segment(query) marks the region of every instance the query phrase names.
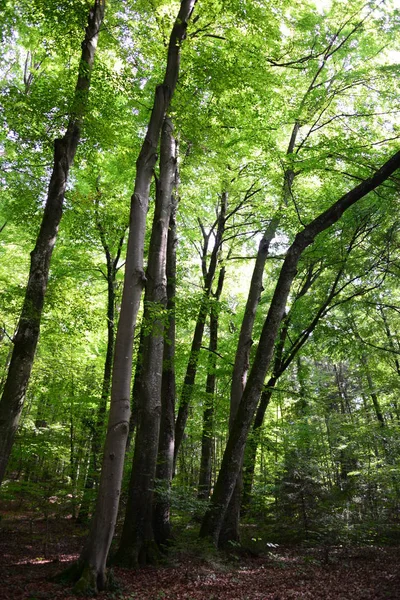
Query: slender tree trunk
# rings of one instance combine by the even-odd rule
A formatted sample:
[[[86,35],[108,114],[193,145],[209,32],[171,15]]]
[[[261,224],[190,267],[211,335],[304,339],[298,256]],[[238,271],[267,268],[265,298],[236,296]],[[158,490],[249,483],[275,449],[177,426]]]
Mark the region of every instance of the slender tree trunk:
[[[251,281],[243,320],[241,326],[232,376],[230,403],[230,415],[229,426],[232,427],[246,383],[250,360],[250,354],[252,343],[252,333],[257,309],[263,289],[262,285],[265,265],[269,252],[270,244],[275,236],[279,221],[279,216],[275,214],[264,234],[259,246]],[[240,542],[239,526],[240,522],[240,508],[243,484],[242,469],[240,469],[235,489],[230,502],[220,534],[219,545],[225,546],[230,542]]]
[[[216,372],[218,341],[219,315],[219,302],[223,287],[225,272],[225,267],[222,267],[219,274],[217,287],[216,291],[213,295],[214,299],[211,304],[210,313],[210,323],[208,369],[206,384],[206,400],[203,415],[202,445],[199,477],[198,494],[198,499],[208,499],[211,492],[212,462],[213,436],[214,410],[214,401],[216,382]]]
[[[156,476],[157,485],[154,503],[153,526],[155,540],[160,547],[168,546],[172,538],[172,532],[170,520],[170,492],[173,473],[175,422],[175,401],[176,391],[175,368],[175,342],[176,320],[175,298],[176,294],[176,248],[177,244],[176,221],[176,212],[178,200],[178,187],[179,179],[178,170],[176,165],[175,180],[175,193],[172,197],[171,211],[168,234],[166,271],[167,281],[167,323],[164,346],[162,382],[161,389],[161,417]]]
[[[204,292],[197,319],[189,358],[185,377],[182,389],[180,404],[176,421],[175,430],[174,469],[175,469],[177,457],[183,438],[185,428],[189,412],[189,408],[194,386],[200,349],[201,348],[205,324],[209,308],[209,299],[217,265],[218,256],[222,241],[226,221],[227,199],[227,193],[223,192],[221,200],[221,205],[218,216],[217,230],[208,268],[208,270],[205,265],[207,256],[207,251],[209,234],[206,235],[203,228],[204,245],[202,258],[202,262],[204,282]]]
[[[367,356],[363,352],[361,359],[362,364],[363,364],[367,380],[369,393],[372,400],[373,405],[375,414],[378,422],[381,427],[385,427],[385,422],[380,405],[378,397],[375,390],[375,386],[374,386],[369,368]]]
[[[385,330],[390,349],[393,353],[394,359],[394,363],[397,375],[400,376],[400,363],[397,357],[398,353],[397,343],[395,346],[394,337],[390,329],[388,320],[382,306],[381,308],[380,306],[379,311],[383,320]],[[399,408],[398,403],[396,398],[392,402],[396,417],[399,422],[400,419]]]
[[[153,517],[153,498],[158,448],[161,408],[161,391],[164,338],[164,321],[167,302],[166,277],[166,264],[168,229],[170,219],[172,190],[175,178],[176,158],[175,141],[172,135],[172,124],[167,118],[164,123],[161,139],[160,166],[160,178],[157,184],[155,209],[146,275],[147,280],[144,304],[144,334],[140,392],[137,397],[137,412],[138,416],[134,455],[124,524],[120,543],[116,558],[117,562],[131,568],[151,561],[154,554]]]
[[[296,297],[291,309],[284,319],[280,330],[279,339],[276,349],[272,376],[262,394],[253,425],[253,431],[248,440],[245,453],[245,473],[243,489],[242,509],[246,510],[250,503],[258,444],[260,439],[260,431],[273,389],[279,377],[285,372],[318,324],[320,320],[324,317],[331,302],[338,292],[338,285],[344,270],[344,266],[356,240],[359,229],[357,227],[349,245],[344,260],[335,277],[330,290],[326,298],[319,308],[309,324],[292,342],[285,354],[284,350],[291,319],[291,313],[296,301],[305,295],[322,271],[314,272],[313,267],[309,270],[302,286]]]
[[[262,331],[253,366],[237,412],[224,454],[220,471],[214,490],[210,506],[204,517],[200,534],[204,537],[209,535],[217,546],[223,522],[236,482],[241,465],[246,440],[267,370],[271,360],[278,331],[292,283],[296,275],[298,263],[304,250],[313,243],[317,235],[336,223],[346,210],[389,178],[400,166],[400,151],[393,156],[370,178],[366,180],[341,197],[338,201],[308,224],[296,237],[286,254],[267,316]]]
[[[131,394],[131,412],[129,426],[129,430],[126,447],[126,452],[130,451],[131,444],[134,437],[137,425],[137,420],[138,416],[137,405],[138,398],[141,390],[142,365],[145,334],[145,323],[143,318],[142,320],[140,329],[139,344],[136,358],[135,371]]]
[[[145,138],[136,165],[136,175],[134,191],[131,200],[130,225],[121,308],[115,344],[110,409],[97,502],[89,536],[76,565],[74,576],[79,577],[75,591],[83,592],[89,589],[100,590],[106,587],[106,562],[116,523],[130,415],[130,392],[134,328],[145,278],[143,268],[143,253],[150,186],[157,157],[157,152],[162,125],[177,84],[180,62],[180,50],[196,0],[182,0],[170,37],[164,82],[156,88],[153,108]]]
[[[231,428],[237,412],[246,383],[250,362],[249,362],[252,343],[252,333],[257,309],[263,289],[262,285],[265,265],[269,252],[270,245],[275,236],[280,220],[280,208],[273,217],[260,242],[252,277],[244,316],[241,327],[232,377],[230,407],[230,428]],[[239,528],[240,522],[240,509],[243,485],[243,475],[241,467],[237,480],[236,488],[232,496],[220,534],[219,545],[226,545],[230,542],[240,542],[240,536]],[[295,176],[293,169],[286,169],[284,174],[283,201],[287,204],[292,192],[292,187]],[[287,151],[287,157],[293,153],[300,126],[297,120],[293,127]]]
[[[31,253],[30,271],[23,304],[6,381],[0,403],[0,485],[3,479],[13,444],[24,402],[26,391],[29,381],[40,331],[41,318],[47,286],[52,253],[56,240],[60,221],[62,217],[64,196],[70,168],[73,162],[80,137],[83,118],[87,104],[91,75],[100,27],[103,21],[105,5],[105,0],[96,0],[89,14],[85,37],[83,42],[78,76],[71,114],[65,135],[54,142],[54,162],[43,216],[35,247]]]
[[[252,334],[256,313],[263,288],[263,280],[265,265],[269,252],[270,244],[275,236],[279,221],[279,217],[276,215],[272,219],[260,242],[250,285],[244,316],[242,321],[236,353],[232,377],[230,400],[230,423],[234,420],[246,383],[249,366],[249,360],[252,343]]]
[[[92,502],[92,495],[91,491],[97,486],[100,472],[99,465],[99,461],[105,426],[107,410],[107,404],[110,394],[115,332],[115,296],[117,269],[124,240],[125,234],[121,236],[115,258],[111,254],[110,249],[106,239],[104,230],[96,210],[96,224],[98,229],[105,254],[107,270],[106,274],[107,284],[107,344],[103,375],[102,389],[92,436],[88,472],[85,484],[84,492],[79,512],[79,521],[83,523],[87,522],[89,515]]]

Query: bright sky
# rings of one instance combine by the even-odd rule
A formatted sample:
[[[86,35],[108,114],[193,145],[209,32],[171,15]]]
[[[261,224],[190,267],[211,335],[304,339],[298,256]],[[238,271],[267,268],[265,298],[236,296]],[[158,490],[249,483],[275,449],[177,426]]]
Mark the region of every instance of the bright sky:
[[[330,10],[329,9],[331,5],[331,0],[315,0],[315,5],[317,9],[321,14],[328,10]],[[400,9],[400,0],[386,0],[386,5],[391,6],[395,9]],[[378,5],[379,1],[377,0],[376,5]]]

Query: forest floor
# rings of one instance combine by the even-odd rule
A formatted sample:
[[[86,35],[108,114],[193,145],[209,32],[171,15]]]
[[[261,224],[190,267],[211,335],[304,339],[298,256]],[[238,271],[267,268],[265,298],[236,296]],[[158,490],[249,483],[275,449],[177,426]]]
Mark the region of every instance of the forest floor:
[[[339,600],[400,599],[400,548],[365,547],[359,548],[331,548],[328,555],[325,549],[275,547],[259,556],[240,555],[223,557],[215,553],[207,557],[198,549],[185,547],[175,551],[169,565],[145,568],[135,571],[115,568],[114,573],[117,585],[113,591],[99,594],[99,599],[110,600],[286,600],[292,599]],[[70,589],[50,581],[51,578],[77,557],[86,532],[70,519],[39,520],[26,514],[3,513],[0,523],[0,600],[67,600],[75,598]]]

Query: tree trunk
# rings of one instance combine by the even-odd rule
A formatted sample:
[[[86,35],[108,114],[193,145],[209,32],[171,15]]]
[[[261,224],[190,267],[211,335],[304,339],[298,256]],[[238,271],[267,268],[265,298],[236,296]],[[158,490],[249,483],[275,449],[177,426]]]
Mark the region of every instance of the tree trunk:
[[[400,151],[393,156],[370,178],[366,180],[341,197],[338,201],[308,224],[296,237],[286,254],[267,316],[262,331],[253,366],[237,412],[224,454],[220,471],[215,487],[210,506],[204,517],[200,533],[201,537],[210,536],[217,546],[222,525],[236,482],[241,465],[245,443],[267,370],[272,357],[275,341],[293,280],[297,272],[298,263],[304,250],[313,243],[317,235],[336,223],[346,210],[389,178],[400,167]]]
[[[129,430],[126,447],[126,453],[130,450],[131,445],[135,432],[137,424],[137,401],[140,393],[141,387],[142,364],[145,333],[145,324],[144,319],[142,319],[140,331],[139,342],[135,364],[135,371],[132,388],[131,397],[131,412],[129,426]]]
[[[396,348],[397,344],[395,345],[394,341],[394,337],[390,329],[388,320],[382,306],[379,309],[379,311],[383,320],[384,325],[387,338],[389,345],[394,357],[394,363],[397,375],[400,376],[400,363],[397,357],[398,353],[398,348]],[[399,408],[398,403],[395,398],[392,402],[396,417],[398,422],[400,419]]]
[[[88,472],[78,518],[81,523],[87,522],[90,512],[92,501],[92,490],[97,486],[100,472],[99,465],[99,461],[105,426],[107,409],[107,403],[110,393],[113,355],[114,351],[115,313],[115,294],[117,270],[125,235],[125,232],[120,238],[115,257],[112,256],[105,235],[96,206],[96,223],[100,236],[106,259],[107,273],[106,271],[107,287],[107,341],[106,356],[104,366],[102,388],[99,405],[97,409],[96,420],[93,429],[91,444]]]
[[[7,377],[0,403],[0,486],[3,479],[13,444],[19,421],[31,372],[40,331],[41,318],[48,281],[51,258],[57,236],[59,224],[62,217],[64,196],[70,168],[73,162],[80,137],[83,118],[87,105],[90,82],[99,31],[104,18],[105,0],[96,0],[89,14],[79,67],[79,72],[70,117],[65,135],[54,142],[54,162],[43,216],[35,247],[31,253],[30,270],[22,309],[14,342],[14,346]]]
[[[175,422],[175,401],[176,391],[175,368],[175,336],[176,324],[175,307],[176,285],[176,248],[177,244],[176,225],[176,212],[178,197],[176,190],[172,200],[167,246],[167,262],[166,266],[167,284],[167,323],[164,346],[162,382],[161,391],[161,417],[156,477],[157,485],[154,503],[153,528],[155,540],[160,547],[168,546],[172,538],[172,533],[170,519],[170,491],[173,472]],[[178,170],[175,172],[175,189],[177,190],[178,182]]]
[[[246,383],[249,366],[250,353],[252,344],[252,333],[257,309],[263,289],[262,285],[265,265],[269,252],[269,248],[279,226],[281,209],[277,210],[265,232],[260,243],[253,272],[244,316],[241,327],[232,377],[230,405],[230,430],[235,418]],[[243,485],[242,467],[238,475],[236,488],[232,496],[230,504],[226,514],[225,521],[221,528],[219,545],[226,545],[230,542],[240,542],[240,536],[239,528],[240,522],[240,509]],[[292,187],[295,175],[292,169],[286,169],[284,174],[283,201],[287,204],[292,192]],[[286,154],[289,156],[293,153],[300,126],[297,120],[293,127]]]
[[[219,313],[219,302],[223,286],[225,274],[225,267],[222,267],[219,274],[217,289],[213,296],[215,300],[211,303],[210,314],[210,323],[208,369],[206,384],[206,399],[203,417],[202,443],[198,491],[198,499],[209,499],[211,491],[212,461],[213,435],[214,409],[214,401],[216,382],[216,372],[218,341]]]
[[[369,393],[372,400],[373,405],[375,414],[378,422],[381,427],[385,427],[385,421],[382,412],[377,394],[372,379],[368,364],[368,360],[366,355],[367,354],[363,353],[361,359],[361,363],[363,364],[367,380]]]
[[[170,37],[166,70],[163,84],[156,88],[153,108],[145,138],[136,165],[136,175],[134,191],[131,200],[130,225],[121,308],[115,344],[110,409],[97,504],[88,539],[76,566],[75,574],[80,578],[76,585],[76,591],[82,591],[103,589],[106,584],[106,562],[116,523],[130,415],[130,390],[134,328],[145,278],[143,268],[143,251],[150,186],[157,155],[157,151],[162,125],[177,83],[179,72],[181,43],[185,39],[187,28],[196,0],[182,0]]]
[[[138,420],[132,469],[124,524],[116,561],[128,567],[133,567],[151,562],[154,554],[153,515],[153,496],[155,481],[161,410],[161,391],[164,338],[164,321],[167,302],[166,279],[166,263],[168,228],[170,219],[172,190],[175,178],[176,154],[171,122],[167,118],[164,123],[161,139],[160,166],[160,178],[157,184],[156,200],[146,276],[147,280],[144,304],[144,333],[140,391],[136,399]]]
[[[227,193],[223,192],[221,200],[221,205],[218,216],[217,230],[208,268],[205,266],[207,254],[208,240],[210,234],[206,235],[201,224],[204,240],[202,260],[204,283],[204,292],[197,319],[189,358],[185,377],[182,389],[180,404],[176,421],[175,430],[174,471],[176,464],[177,456],[182,442],[185,428],[189,412],[189,407],[194,387],[195,380],[200,349],[201,348],[205,324],[209,308],[209,299],[217,265],[218,255],[222,241],[226,221],[227,199]]]
[[[292,311],[296,301],[305,295],[322,271],[314,272],[313,266],[309,271],[300,290],[297,294],[290,310],[284,319],[280,330],[279,339],[276,349],[272,376],[268,382],[262,394],[253,425],[253,431],[247,443],[245,454],[245,474],[243,488],[242,509],[246,510],[250,503],[254,475],[256,455],[260,437],[259,433],[274,387],[279,377],[286,371],[322,318],[326,315],[329,305],[335,297],[343,288],[339,288],[338,284],[343,273],[345,264],[357,238],[360,230],[357,226],[342,263],[337,273],[327,296],[315,314],[308,326],[293,340],[284,354],[284,349],[290,324]]]
[[[230,413],[229,426],[232,427],[246,383],[249,365],[252,342],[252,333],[257,309],[263,289],[262,285],[265,265],[269,252],[270,244],[275,236],[279,221],[279,215],[274,215],[260,242],[251,281],[236,352],[232,378],[230,401]],[[224,547],[230,542],[240,542],[239,526],[240,522],[240,508],[243,484],[242,477],[242,472],[239,472],[237,482],[220,534],[219,545]]]
[[[268,255],[271,242],[275,236],[279,220],[279,216],[274,216],[271,221],[260,242],[253,272],[243,320],[241,326],[232,376],[231,392],[230,397],[230,422],[233,423],[241,398],[246,382],[249,365],[249,360],[252,343],[252,334],[256,313],[263,288],[263,278],[265,265]]]

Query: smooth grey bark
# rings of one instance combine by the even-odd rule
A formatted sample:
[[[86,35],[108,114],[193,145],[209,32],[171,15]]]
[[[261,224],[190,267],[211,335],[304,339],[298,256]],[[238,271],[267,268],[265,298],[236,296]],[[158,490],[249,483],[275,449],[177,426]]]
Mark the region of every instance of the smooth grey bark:
[[[132,388],[131,397],[131,412],[129,426],[129,430],[126,447],[126,452],[130,451],[131,444],[135,434],[137,423],[137,400],[140,393],[141,387],[142,362],[145,333],[145,326],[143,318],[142,320],[140,330],[139,343],[135,363],[135,371]]]
[[[218,256],[222,242],[226,221],[226,216],[228,195],[225,191],[221,197],[221,203],[216,223],[207,235],[201,223],[200,224],[202,230],[204,242],[202,252],[202,268],[204,283],[204,291],[199,310],[194,333],[188,362],[184,382],[182,387],[180,403],[175,428],[174,471],[176,464],[177,457],[183,438],[186,424],[189,412],[189,408],[197,372],[197,365],[202,342],[205,324],[209,308],[209,300],[212,286],[217,266]],[[215,234],[214,245],[212,250],[208,267],[206,265],[209,239],[216,226],[217,229]]]
[[[120,316],[117,330],[114,356],[110,408],[97,503],[89,535],[76,566],[76,572],[80,578],[76,585],[77,591],[100,590],[106,586],[106,562],[115,527],[118,511],[125,452],[130,420],[130,391],[132,368],[132,356],[134,329],[145,279],[143,268],[143,254],[150,186],[157,157],[157,152],[162,125],[178,81],[182,43],[186,36],[187,28],[196,0],[182,0],[178,14],[172,29],[169,42],[166,69],[163,83],[156,88],[153,107],[146,134],[136,164],[136,174],[134,192],[131,199],[130,224]]]
[[[69,120],[65,136],[54,141],[54,152],[53,169],[49,185],[41,226],[31,255],[29,276],[22,309],[14,342],[12,355],[0,403],[0,485],[3,480],[19,422],[30,377],[40,332],[41,319],[47,287],[52,254],[56,240],[63,211],[64,196],[70,168],[73,162],[80,138],[83,119],[87,105],[91,76],[100,28],[104,18],[105,0],[95,0],[89,14],[85,37],[83,41],[77,81]]]
[[[316,236],[338,221],[346,210],[389,178],[400,166],[400,151],[394,155],[370,178],[364,181],[347,193],[307,225],[296,236],[285,257],[268,313],[262,331],[254,362],[233,425],[224,454],[221,467],[209,508],[206,513],[202,523],[200,534],[203,538],[209,535],[217,546],[223,522],[236,482],[242,461],[245,444],[260,394],[264,383],[264,379],[272,357],[276,338],[287,300],[300,258],[305,249],[314,242]]]
[[[222,267],[219,274],[216,291],[212,294],[213,298],[210,309],[209,355],[208,360],[208,369],[206,381],[206,397],[205,406],[203,412],[203,420],[201,454],[199,478],[198,491],[198,499],[209,499],[211,491],[212,465],[213,432],[214,414],[214,400],[216,384],[216,373],[218,342],[219,316],[219,303],[223,287],[226,269]]]
[[[144,314],[143,318],[144,330],[143,348],[140,383],[140,389],[136,399],[137,415],[137,424],[134,453],[125,518],[119,547],[115,559],[120,564],[130,567],[151,562],[154,554],[153,515],[153,498],[158,448],[161,408],[161,390],[163,362],[165,310],[167,305],[167,292],[166,265],[168,230],[170,220],[172,191],[175,179],[176,157],[176,148],[171,120],[165,119],[161,136],[160,167],[160,177],[157,183],[155,209],[149,251],[144,302]]]
[[[175,191],[172,197],[171,213],[168,233],[166,270],[167,282],[167,321],[165,332],[161,394],[161,417],[156,476],[156,490],[154,502],[153,529],[156,543],[161,547],[167,546],[173,537],[170,519],[170,497],[171,483],[173,476],[175,431],[175,405],[176,389],[175,366],[176,310],[175,306],[176,288],[176,253],[177,241],[176,214],[178,199],[179,172],[176,167],[175,178]]]

